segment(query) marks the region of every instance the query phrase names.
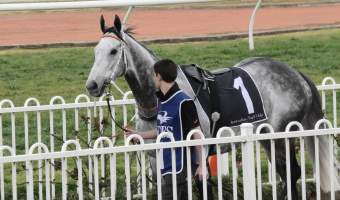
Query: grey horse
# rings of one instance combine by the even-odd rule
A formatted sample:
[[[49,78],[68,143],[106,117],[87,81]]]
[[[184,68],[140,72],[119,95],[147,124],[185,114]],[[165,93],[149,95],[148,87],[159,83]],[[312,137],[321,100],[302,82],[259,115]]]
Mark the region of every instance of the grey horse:
[[[159,58],[145,46],[132,37],[128,30],[123,28],[120,18],[116,15],[114,22],[114,26],[110,27],[106,26],[102,15],[100,23],[103,36],[95,48],[95,60],[87,81],[86,87],[89,93],[93,96],[98,97],[102,95],[106,86],[119,77],[124,76],[136,100],[139,118],[137,128],[140,131],[149,130],[156,127],[157,103],[157,99],[155,95],[155,86],[153,80],[154,73],[152,66]],[[287,124],[292,121],[296,121],[301,122],[305,129],[313,129],[316,122],[323,117],[318,91],[313,83],[304,75],[282,63],[267,58],[255,59],[240,67],[251,75],[262,96],[268,120],[265,121],[273,126],[275,132],[282,132]],[[329,182],[330,178],[329,165],[328,143],[326,137],[320,137],[320,166],[321,188],[323,192],[329,192],[331,187]],[[297,160],[293,141],[290,142],[291,168],[291,177],[292,199],[298,199],[297,187],[296,183],[300,176],[300,168]],[[283,181],[286,181],[286,170],[285,143],[280,140],[275,141],[276,153],[276,165],[277,171]],[[211,137],[209,117],[204,112],[199,102],[195,100],[195,104],[198,112],[202,130],[206,137]],[[181,69],[178,67],[178,75],[177,82],[180,88],[193,98],[195,94],[186,80]],[[311,138],[306,138],[307,147],[311,157],[314,158],[314,140]],[[270,143],[269,142],[262,142],[268,156],[270,159]],[[286,187],[279,198],[286,199]],[[339,191],[339,182],[336,178],[335,188]],[[254,124],[256,128],[259,124]]]

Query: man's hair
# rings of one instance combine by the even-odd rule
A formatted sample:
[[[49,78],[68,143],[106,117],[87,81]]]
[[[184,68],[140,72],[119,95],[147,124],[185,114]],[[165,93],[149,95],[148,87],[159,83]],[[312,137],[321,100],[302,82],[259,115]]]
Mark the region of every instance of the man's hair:
[[[177,76],[177,66],[172,60],[168,59],[158,60],[154,65],[154,71],[156,75],[159,74],[161,75],[162,79],[163,80],[169,83],[174,82]]]

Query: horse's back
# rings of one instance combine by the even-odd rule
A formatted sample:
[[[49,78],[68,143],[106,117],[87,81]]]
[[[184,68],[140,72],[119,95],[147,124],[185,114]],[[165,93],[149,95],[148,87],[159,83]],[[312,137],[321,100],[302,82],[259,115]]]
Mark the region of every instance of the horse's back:
[[[268,118],[268,122],[272,124],[277,131],[282,131],[287,122],[296,120],[300,121],[304,114],[311,104],[312,98],[312,93],[309,85],[299,72],[285,64],[269,58],[250,58],[244,60],[234,66],[244,69],[252,78],[260,91]]]

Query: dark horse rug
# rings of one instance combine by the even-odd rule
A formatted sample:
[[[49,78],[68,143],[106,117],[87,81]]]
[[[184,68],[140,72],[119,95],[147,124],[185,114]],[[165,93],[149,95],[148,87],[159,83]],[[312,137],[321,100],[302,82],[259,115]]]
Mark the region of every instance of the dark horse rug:
[[[203,69],[194,64],[189,65],[184,65],[180,66],[191,86],[195,94],[194,100],[198,100],[202,106],[205,112],[209,117],[211,125],[213,129],[214,118],[216,122],[212,135],[215,137],[218,129],[224,126],[233,127],[248,122],[248,123],[257,122],[267,119],[261,96],[254,82],[249,74],[242,69],[238,67],[227,68],[213,73]]]

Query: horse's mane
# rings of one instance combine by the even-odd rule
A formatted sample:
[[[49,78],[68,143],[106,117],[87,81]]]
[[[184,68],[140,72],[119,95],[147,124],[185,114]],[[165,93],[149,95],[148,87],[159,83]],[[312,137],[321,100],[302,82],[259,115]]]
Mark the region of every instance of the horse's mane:
[[[147,49],[147,52],[151,54],[151,55],[155,60],[159,60],[159,58],[155,55],[153,51],[150,50],[147,46],[135,39],[135,37],[133,35],[136,33],[134,32],[135,28],[133,27],[127,27],[123,30],[124,32],[124,33],[128,35],[130,37],[137,43],[142,46],[146,51]],[[122,36],[118,32],[116,28],[116,27],[113,26],[113,27],[106,28],[105,33],[112,33],[114,34],[119,38],[123,40]]]
[[[144,44],[135,39],[135,37],[133,35],[135,34],[134,30],[136,29],[132,27],[127,27],[124,31],[124,33],[128,35],[136,42],[140,45],[146,50],[150,53],[155,60],[158,60],[158,58],[154,53],[153,51],[152,51]]]

